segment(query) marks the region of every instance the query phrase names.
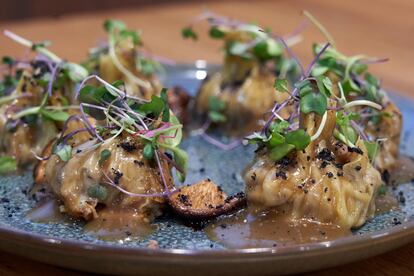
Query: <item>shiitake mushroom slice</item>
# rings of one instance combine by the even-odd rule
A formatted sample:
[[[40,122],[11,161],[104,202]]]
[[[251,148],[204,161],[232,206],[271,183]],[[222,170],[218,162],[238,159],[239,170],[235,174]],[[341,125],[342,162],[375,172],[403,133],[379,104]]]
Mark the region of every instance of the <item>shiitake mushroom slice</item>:
[[[197,183],[182,187],[172,194],[169,198],[169,203],[175,213],[183,218],[193,220],[205,220],[212,219],[216,217],[234,212],[246,205],[246,199],[244,193],[240,193],[233,196],[227,196],[221,188],[208,178]]]

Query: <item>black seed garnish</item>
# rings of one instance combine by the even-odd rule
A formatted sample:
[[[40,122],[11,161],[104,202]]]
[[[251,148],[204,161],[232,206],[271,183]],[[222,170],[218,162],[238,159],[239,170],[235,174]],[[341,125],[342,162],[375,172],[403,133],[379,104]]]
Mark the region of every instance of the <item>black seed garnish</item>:
[[[357,165],[356,167],[355,165],[355,170],[358,171],[359,171],[363,168],[359,165]]]
[[[400,203],[405,204],[406,200],[405,195],[404,197],[404,192],[402,191],[400,191],[397,196],[397,199]]]
[[[330,178],[332,178],[334,176],[332,172],[327,172],[326,175]]]
[[[401,223],[401,221],[397,218],[393,218],[393,223],[392,221],[393,225],[400,225]]]
[[[342,177],[343,176],[343,172],[338,172],[337,175],[338,177]]]
[[[118,170],[115,170],[113,167],[112,169],[115,176],[113,182],[114,180],[114,183],[118,185],[121,178],[122,178],[123,174],[123,173]]]
[[[356,147],[349,147],[348,145],[348,151],[352,153],[352,152],[359,153],[357,154],[363,155],[363,152],[360,148]]]
[[[281,179],[287,180],[287,177],[285,172],[283,171],[277,171],[276,173],[276,177],[279,178],[283,178]]]
[[[139,166],[141,167],[144,166],[144,162],[139,160],[134,160],[133,162]]]
[[[125,141],[120,144],[120,145],[125,151],[130,152],[134,151],[136,148],[135,144],[133,142],[129,141]]]
[[[322,149],[320,152],[319,151],[316,157],[321,160],[328,161],[333,161],[334,159],[334,158],[331,151],[327,148]]]
[[[183,194],[179,194],[178,197],[179,201],[186,206],[191,206],[191,203],[189,201],[188,196]]]
[[[256,173],[255,172],[251,175],[251,179],[254,181],[256,181]]]
[[[282,169],[287,169],[289,166],[294,165],[293,162],[294,160],[286,156],[284,157],[280,160],[275,162],[275,164],[279,166]]]
[[[336,163],[334,164],[336,168],[341,169],[343,169],[343,164],[339,163]]]
[[[321,165],[320,166],[321,169],[326,168],[326,167],[329,163],[326,161],[322,161]]]

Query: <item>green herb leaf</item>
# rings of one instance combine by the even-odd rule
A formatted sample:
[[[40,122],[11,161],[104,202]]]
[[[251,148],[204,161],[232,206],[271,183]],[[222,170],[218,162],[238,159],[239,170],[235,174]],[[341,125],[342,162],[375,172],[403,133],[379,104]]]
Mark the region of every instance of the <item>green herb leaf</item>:
[[[198,35],[196,34],[192,28],[193,27],[187,27],[182,29],[182,34],[183,38],[187,39],[188,38],[192,38],[190,39],[196,40],[198,39]]]
[[[33,42],[31,49],[34,51],[38,50],[40,48],[44,48],[51,44],[50,41],[42,41],[44,42],[34,43]]]
[[[161,90],[160,97],[164,104],[164,108],[162,116],[162,121],[167,122],[171,121],[170,120],[170,110],[168,100],[168,93],[167,95],[168,89],[166,88],[164,88]],[[178,123],[179,125],[179,122]]]
[[[182,128],[178,128],[177,130],[171,130],[164,133],[165,136],[172,136],[170,137],[176,136],[173,138],[166,138],[163,142],[171,147],[177,147],[180,143],[182,139]],[[171,125],[179,125],[180,123],[178,119],[175,115],[171,114],[170,119],[169,121]]]
[[[59,145],[56,145],[54,150],[54,154],[58,155],[61,160],[65,162],[69,161],[72,155],[72,147],[69,145],[63,145],[57,144]]]
[[[277,91],[282,92],[287,92],[289,91],[288,87],[288,83],[287,79],[276,79],[274,83],[274,87]]]
[[[12,57],[8,56],[3,56],[2,59],[2,63],[6,65],[11,66],[14,64],[14,59]]]
[[[259,133],[255,132],[254,133],[244,138],[250,143],[253,144],[264,142],[268,142],[269,140],[269,138]]]
[[[284,144],[285,142],[285,137],[279,133],[275,132],[273,132],[270,137],[269,142],[268,140],[268,145],[272,148],[278,145]]]
[[[111,151],[107,149],[105,149],[101,151],[100,156],[99,165],[103,165],[105,161],[109,159],[111,155]]]
[[[107,188],[101,185],[97,184],[90,186],[87,191],[89,197],[95,198],[99,200],[100,201],[102,201],[106,199],[108,195]]]
[[[130,30],[125,30],[125,29],[120,31],[119,35],[121,39],[125,39],[130,38],[135,46],[141,44],[141,39],[139,35],[136,31]]]
[[[225,115],[221,114],[220,112],[214,111],[209,111],[208,114],[209,119],[213,122],[216,123],[221,123],[226,122],[227,119]]]
[[[309,144],[311,140],[310,136],[302,129],[300,129],[293,131],[289,132],[285,135],[286,143],[294,145],[297,150],[302,150],[306,148]]]
[[[146,115],[151,114],[152,114],[157,118],[163,111],[165,107],[164,101],[159,97],[152,94],[151,101],[147,103],[145,103],[139,106],[138,111],[141,112]]]
[[[327,108],[327,97],[321,93],[315,93],[310,91],[304,94],[301,94],[300,104],[301,112],[307,114],[311,112],[314,112],[321,116],[324,114]]]
[[[0,174],[5,174],[13,172],[17,170],[17,162],[15,158],[10,156],[0,156]]]
[[[154,154],[154,148],[152,144],[151,143],[147,143],[144,148],[143,151],[143,157],[148,160],[151,160],[153,158]]]
[[[381,185],[378,190],[378,195],[382,196],[386,195],[388,190],[386,186],[387,185]]]
[[[119,20],[115,20],[109,19],[110,20],[106,20],[103,25],[104,29],[108,32],[110,32],[116,29],[117,30],[125,30],[126,28],[126,27],[125,23]]]
[[[379,150],[379,144],[376,142],[374,142],[364,141],[365,146],[368,152],[368,155],[371,162],[375,159],[377,154]]]
[[[282,55],[283,51],[283,49],[279,43],[278,43],[273,39],[268,38],[258,43],[253,47],[253,51],[257,58],[261,60],[266,60]]]
[[[222,31],[216,26],[212,26],[210,29],[209,33],[210,37],[217,39],[220,39],[224,37],[225,35],[226,34]]]
[[[286,121],[279,121],[281,122],[276,122],[272,123],[272,124],[269,129],[273,133],[282,133],[289,127],[289,123]]]
[[[333,85],[332,82],[328,77],[324,77],[322,80],[322,82],[325,87],[329,92],[329,94],[330,96],[333,92],[332,87],[333,89]]]
[[[188,156],[187,152],[179,148],[175,147],[176,148],[172,149],[174,156],[174,160],[179,167],[185,172],[187,172],[188,168]],[[186,175],[181,173],[178,171],[176,171],[178,177],[180,182],[184,182],[185,180]]]
[[[88,72],[87,69],[80,65],[75,63],[74,63],[67,62],[62,65],[62,69],[67,70],[67,73],[70,79],[75,82],[80,82],[88,76]]]
[[[65,121],[69,118],[69,114],[68,113],[64,111],[54,110],[47,110],[42,108],[41,110],[40,108],[40,113],[45,117],[51,120],[56,121],[61,121],[61,122]]]
[[[208,100],[209,106],[209,110],[214,111],[215,111],[219,112],[224,110],[225,108],[225,102],[221,100],[216,96],[210,96]]]
[[[288,154],[293,150],[295,149],[295,146],[290,144],[284,143],[285,144],[278,145],[272,148],[269,153],[269,158],[274,161],[278,161],[284,157]]]

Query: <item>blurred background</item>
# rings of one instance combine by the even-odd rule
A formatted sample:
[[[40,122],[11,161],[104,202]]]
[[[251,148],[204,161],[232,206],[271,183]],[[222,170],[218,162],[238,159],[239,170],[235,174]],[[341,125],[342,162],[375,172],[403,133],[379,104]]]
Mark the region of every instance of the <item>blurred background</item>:
[[[88,0],[84,1],[80,0],[57,0],[59,1],[51,0],[5,0],[0,10],[0,21],[25,19],[45,16],[58,17],[65,14],[80,12],[104,10],[116,8],[118,9],[124,7],[141,7],[145,5],[155,5],[170,2],[178,2],[181,0],[115,0]]]
[[[369,1],[351,0],[343,1],[321,0],[266,0],[244,1],[224,0],[216,1],[161,0],[42,0],[2,0],[0,12],[0,30],[9,29],[34,41],[50,40],[52,44],[51,49],[64,58],[77,62],[84,59],[89,49],[106,37],[101,26],[104,20],[110,18],[120,19],[126,22],[130,27],[142,30],[144,43],[153,53],[181,62],[193,62],[198,59],[204,59],[213,63],[221,63],[220,42],[210,39],[205,35],[195,42],[181,39],[180,30],[194,17],[207,8],[212,11],[244,21],[253,22],[265,27],[269,27],[277,34],[288,34],[303,22],[304,18],[301,12],[306,9],[319,19],[335,38],[338,49],[349,55],[364,54],[375,57],[390,58],[388,63],[372,65],[372,72],[380,76],[386,86],[410,95],[414,84],[414,79],[411,75],[414,58],[414,19],[412,15],[414,11],[414,0],[383,0]],[[303,41],[293,49],[306,65],[310,59],[312,42],[325,42],[324,38],[314,26],[309,26],[302,33]],[[0,34],[0,55],[21,55],[25,50]],[[199,33],[207,33],[207,26],[198,26]]]

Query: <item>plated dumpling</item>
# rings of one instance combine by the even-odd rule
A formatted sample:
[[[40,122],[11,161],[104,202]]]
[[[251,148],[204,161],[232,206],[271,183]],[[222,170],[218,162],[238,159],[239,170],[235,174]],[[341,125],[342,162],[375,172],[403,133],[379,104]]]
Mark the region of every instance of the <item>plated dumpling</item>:
[[[369,139],[379,142],[378,152],[374,164],[382,173],[393,169],[397,163],[402,126],[402,118],[400,110],[391,100],[384,89],[382,89],[380,81],[368,72],[368,64],[371,63],[381,62],[383,60],[368,57],[364,55],[352,56],[346,56],[341,53],[335,48],[331,48],[321,55],[312,71],[313,77],[327,76],[331,80],[336,95],[340,96],[338,84],[340,84],[344,97],[348,100],[366,100],[374,102],[384,107],[380,111],[368,106],[352,108],[354,112],[359,114],[359,127],[364,130]],[[315,44],[314,49],[315,55],[321,46]]]
[[[224,129],[230,130],[237,135],[243,134],[259,129],[263,122],[263,110],[270,110],[275,102],[281,102],[287,98],[287,94],[273,92],[275,79],[281,75],[283,79],[287,75],[293,76],[295,69],[294,63],[284,57],[282,44],[268,33],[262,30],[257,26],[236,21],[214,15],[205,15],[211,25],[210,36],[224,41],[224,62],[221,70],[207,77],[200,87],[196,100],[196,109],[198,113],[208,117],[213,122],[218,124]],[[189,27],[182,31],[188,37],[197,37],[191,34],[193,27]]]
[[[368,135],[368,130],[361,127],[366,120],[357,112],[368,108],[374,112],[384,112],[384,107],[375,101],[367,99],[362,100],[345,93],[341,83],[331,81],[331,77],[321,75],[317,76],[304,75],[301,80],[297,81],[287,100],[274,108],[275,113],[271,115],[262,131],[249,136],[247,140],[258,145],[255,159],[245,172],[246,190],[249,203],[263,209],[274,208],[294,220],[307,219],[323,223],[335,224],[347,229],[359,227],[368,219],[374,215],[377,191],[382,183],[381,174],[373,164],[380,152],[378,142]],[[277,112],[290,107],[292,111],[287,119],[283,119]],[[316,60],[328,51],[329,43],[318,49]]]
[[[105,82],[103,86],[97,87],[86,85],[80,92],[81,105],[88,115],[70,117],[66,123],[63,131],[57,140],[45,150],[44,156],[50,152],[50,157],[39,165],[34,173],[37,183],[50,188],[63,204],[63,211],[74,217],[92,220],[98,218],[101,210],[133,211],[132,220],[148,222],[159,215],[173,187],[171,170],[174,166],[182,179],[186,167],[187,157],[185,152],[178,148],[182,135],[181,130],[182,126],[168,107],[165,89],[159,97],[153,96],[151,101],[126,97],[122,90]]]
[[[375,197],[378,189],[381,184],[381,177],[379,172],[372,166],[364,144],[360,139],[356,144],[356,148],[349,148],[344,144],[333,137],[333,131],[336,125],[334,112],[330,111],[323,131],[319,138],[311,142],[305,149],[294,152],[277,161],[271,160],[267,147],[259,150],[253,163],[245,172],[248,199],[251,203],[266,208],[273,207],[290,214],[293,219],[310,219],[325,223],[332,223],[348,229],[358,227],[364,224],[366,220],[374,215],[375,209]],[[319,128],[320,120],[313,114],[309,114],[304,119],[304,127],[309,133],[313,133]]]
[[[125,83],[125,89],[130,96],[134,96],[150,100],[152,95],[158,95],[162,87],[155,73],[161,66],[159,63],[145,53],[142,48],[143,44],[140,31],[129,30],[123,22],[116,20],[108,20],[104,23],[104,27],[108,34],[108,43],[102,46],[91,49],[88,60],[85,62],[85,66],[89,69],[90,73],[95,73],[105,80],[111,83],[116,81],[121,80]]]
[[[15,162],[14,168],[27,166],[33,164],[36,160],[35,156],[40,155],[43,149],[51,140],[55,138],[64,121],[68,118],[70,112],[75,112],[71,105],[73,101],[75,92],[75,84],[81,81],[86,75],[86,70],[80,66],[72,63],[64,62],[41,46],[32,48],[42,54],[30,61],[22,61],[18,62],[9,57],[2,58],[8,68],[7,72],[3,77],[2,88],[0,100],[0,150],[2,161]],[[12,39],[18,36],[10,32],[6,32]]]

